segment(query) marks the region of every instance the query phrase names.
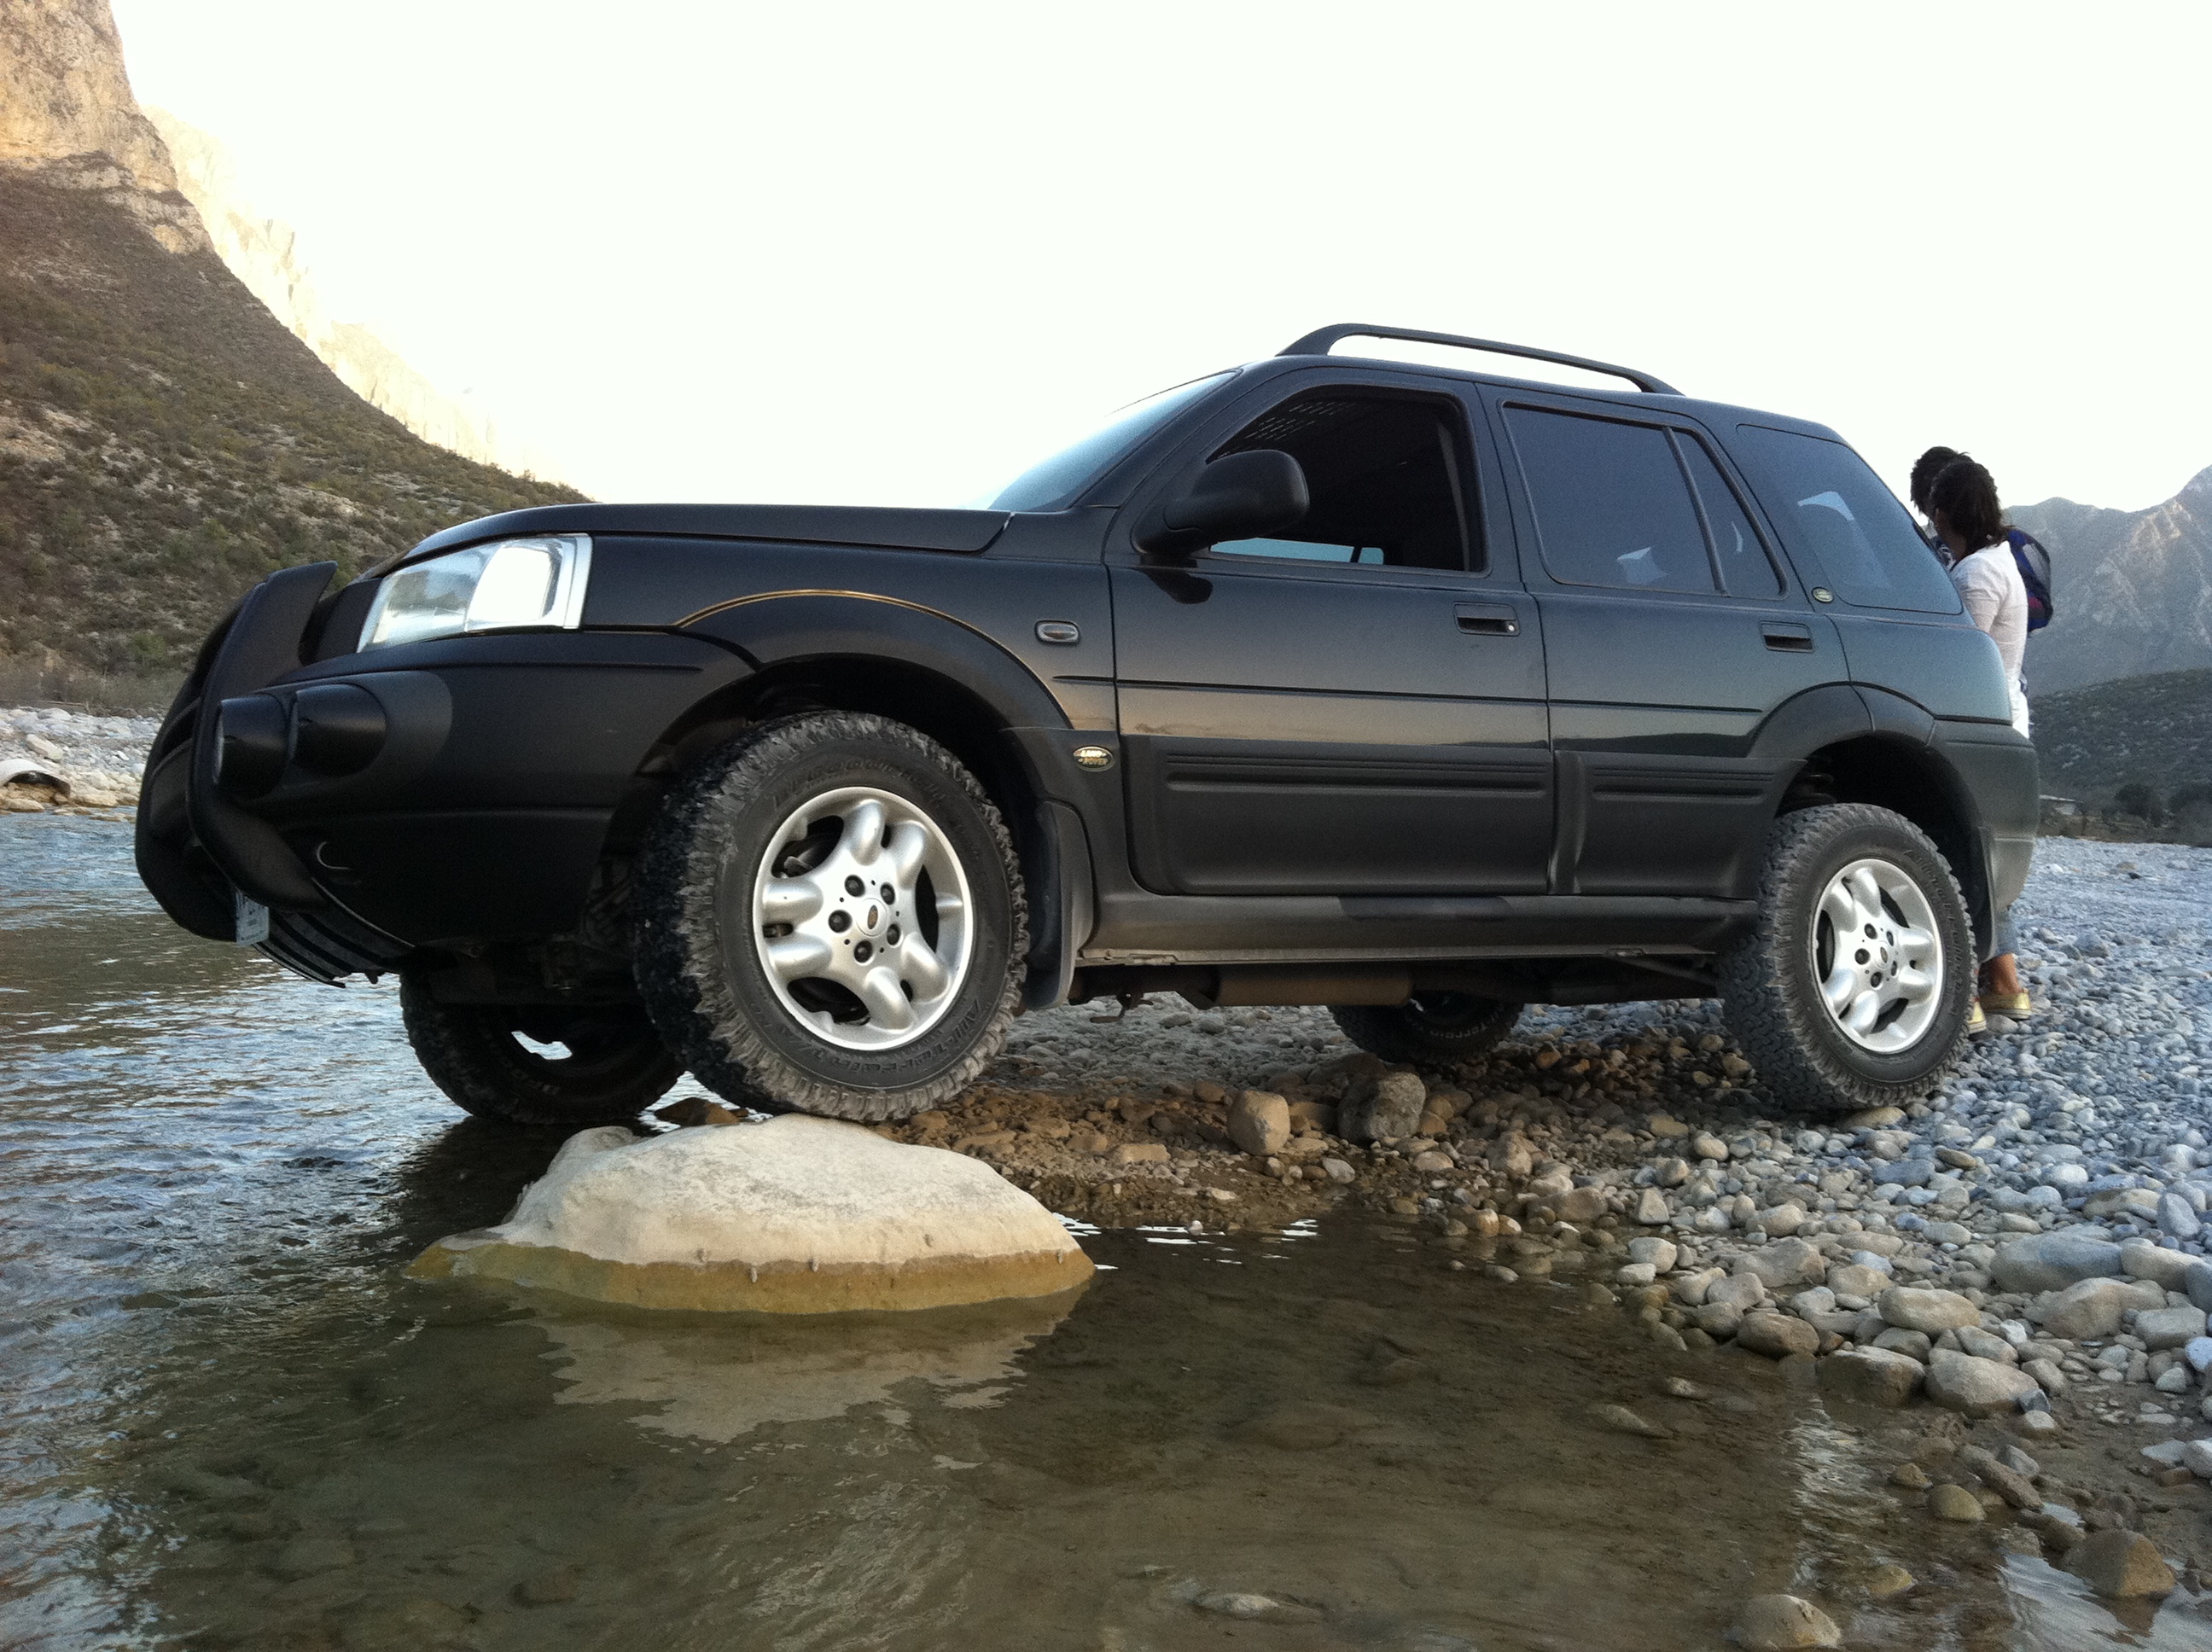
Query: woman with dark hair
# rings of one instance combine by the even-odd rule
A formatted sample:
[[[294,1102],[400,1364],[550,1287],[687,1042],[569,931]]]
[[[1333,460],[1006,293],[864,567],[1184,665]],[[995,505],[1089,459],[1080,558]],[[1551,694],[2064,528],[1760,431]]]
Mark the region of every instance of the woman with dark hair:
[[[2025,737],[2030,732],[2029,711],[2021,676],[2029,618],[2028,593],[2014,558],[1994,480],[1985,468],[1963,455],[1945,466],[1928,486],[1928,516],[1954,557],[1951,573],[1971,619],[1996,643],[2005,675],[2013,726]],[[2032,1005],[2017,976],[2009,908],[1997,915],[1995,955],[1983,966],[1978,1010],[2023,1020],[2032,1012]]]
[[[1923,521],[1930,524],[1926,531],[1934,548],[1948,566],[1951,555],[1935,533],[1929,512],[1929,488],[1944,469],[1966,455],[1942,445],[1928,448],[1915,462],[1910,474],[1909,489],[1911,507]]]

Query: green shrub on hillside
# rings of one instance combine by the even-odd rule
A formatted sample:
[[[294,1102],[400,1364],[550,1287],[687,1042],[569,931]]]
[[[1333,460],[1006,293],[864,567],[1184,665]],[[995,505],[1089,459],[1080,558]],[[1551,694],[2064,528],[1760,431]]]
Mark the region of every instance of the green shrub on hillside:
[[[2212,775],[2212,669],[2197,669],[2113,680],[2033,700],[2033,736],[2041,763],[2043,791],[2093,802],[2113,799],[2119,787],[2133,782],[2168,795],[2168,807],[2179,810],[2178,793]],[[2034,653],[2031,643],[2028,670],[2033,672]]]

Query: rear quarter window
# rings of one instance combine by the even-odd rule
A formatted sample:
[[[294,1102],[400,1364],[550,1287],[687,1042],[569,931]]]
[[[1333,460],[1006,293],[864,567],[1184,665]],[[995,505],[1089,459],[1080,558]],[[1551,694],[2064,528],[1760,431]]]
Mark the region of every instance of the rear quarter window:
[[[1786,542],[1810,551],[1838,598],[1856,606],[1930,613],[1958,614],[1962,607],[1948,574],[1923,539],[1905,508],[1854,451],[1838,441],[1762,426],[1737,426],[1738,448],[1757,493]]]

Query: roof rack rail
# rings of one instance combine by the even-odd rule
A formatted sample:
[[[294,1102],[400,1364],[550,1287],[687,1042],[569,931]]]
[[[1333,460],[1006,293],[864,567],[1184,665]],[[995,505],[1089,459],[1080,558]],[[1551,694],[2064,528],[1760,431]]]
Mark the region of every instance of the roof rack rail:
[[[1622,379],[1648,393],[1677,395],[1682,393],[1658,378],[1632,368],[1529,347],[1431,331],[1364,324],[1336,324],[1304,335],[1278,353],[1281,355],[1327,355],[1336,343],[1349,337],[1364,337],[1441,344],[1544,361]]]

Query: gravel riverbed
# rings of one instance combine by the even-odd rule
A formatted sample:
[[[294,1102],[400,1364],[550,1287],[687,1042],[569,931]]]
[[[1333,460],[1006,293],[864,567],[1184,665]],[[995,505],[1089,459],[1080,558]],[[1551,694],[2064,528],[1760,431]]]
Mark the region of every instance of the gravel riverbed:
[[[1796,1116],[1764,1089],[1708,1002],[1532,1011],[1491,1057],[1450,1071],[1395,1068],[1352,1047],[1320,1010],[1207,1011],[1158,999],[1109,1021],[1103,1003],[1025,1017],[989,1080],[957,1106],[886,1130],[987,1157],[1057,1208],[1098,1223],[1269,1231],[1329,1210],[1366,1209],[1414,1234],[1442,1268],[1553,1291],[1638,1326],[1669,1370],[1698,1356],[1760,1358],[1849,1407],[1916,1408],[1928,1425],[1899,1480],[1936,1519],[2015,1521],[1998,1538],[2071,1555],[2089,1532],[2147,1533],[2166,1553],[2212,1570],[2212,1399],[2206,1309],[2212,1309],[2212,1144],[2202,1072],[2212,1057],[2212,853],[2187,847],[2046,841],[2017,914],[2034,1016],[1972,1043],[1948,1082],[1923,1102],[1831,1121]],[[2079,1558],[2124,1590],[2121,1549],[2105,1542]],[[1633,1430],[1634,1412],[1599,1424]]]
[[[36,765],[40,772],[0,786],[0,812],[89,812],[135,804],[149,746],[159,729],[159,719],[96,715],[58,708],[0,708],[0,763],[13,759]],[[47,785],[40,776],[50,775],[65,783],[60,788]]]

